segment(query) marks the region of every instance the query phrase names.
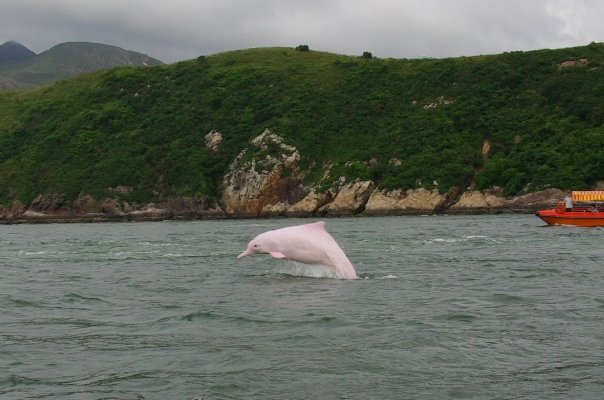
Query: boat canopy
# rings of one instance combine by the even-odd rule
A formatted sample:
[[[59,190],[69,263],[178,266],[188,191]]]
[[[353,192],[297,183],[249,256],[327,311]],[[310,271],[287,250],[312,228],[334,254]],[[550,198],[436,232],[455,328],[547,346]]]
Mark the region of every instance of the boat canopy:
[[[572,198],[573,202],[585,202],[604,201],[604,190],[599,191],[572,191]]]

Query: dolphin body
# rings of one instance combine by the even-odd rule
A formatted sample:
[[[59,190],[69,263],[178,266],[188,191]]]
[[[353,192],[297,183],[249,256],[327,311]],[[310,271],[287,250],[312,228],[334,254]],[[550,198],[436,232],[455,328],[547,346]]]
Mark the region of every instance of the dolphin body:
[[[249,242],[246,250],[236,258],[240,259],[258,253],[269,253],[273,258],[290,260],[308,264],[318,264],[330,267],[335,270],[337,279],[357,279],[358,277],[354,268],[343,251],[332,236],[325,229],[325,222],[321,221],[314,223],[289,227],[265,232],[257,236]]]

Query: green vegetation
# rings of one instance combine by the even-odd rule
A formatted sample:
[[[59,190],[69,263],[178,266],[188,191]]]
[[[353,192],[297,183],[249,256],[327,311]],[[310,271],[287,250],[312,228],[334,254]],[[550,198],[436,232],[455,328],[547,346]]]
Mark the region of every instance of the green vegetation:
[[[472,186],[481,189],[500,185],[508,196],[549,187],[584,189],[604,177],[604,45],[593,43],[584,47],[448,59],[397,60],[347,56],[282,48],[244,50],[203,57],[171,65],[146,68],[121,68],[98,72],[26,92],[5,92],[0,94],[0,199],[4,204],[16,198],[27,204],[39,193],[62,193],[70,200],[85,192],[96,197],[108,195],[108,189],[121,185],[134,188],[132,192],[120,195],[127,200],[144,202],[175,195],[205,195],[213,199],[229,162],[267,127],[283,136],[287,143],[298,146],[310,179],[322,176],[321,168],[331,164],[334,179],[343,174],[353,178],[373,179],[381,188],[438,187],[442,192],[455,185]],[[204,135],[215,129],[224,135],[219,151],[213,152],[204,145]],[[560,68],[562,61],[577,60],[577,65]],[[481,154],[485,140],[491,145],[488,156]]]

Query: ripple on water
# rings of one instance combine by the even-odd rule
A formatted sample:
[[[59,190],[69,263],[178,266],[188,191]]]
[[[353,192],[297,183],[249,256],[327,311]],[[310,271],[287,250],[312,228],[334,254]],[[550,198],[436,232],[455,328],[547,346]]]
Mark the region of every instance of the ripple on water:
[[[85,296],[78,293],[69,292],[63,296],[63,301],[70,303],[102,303],[109,304],[110,302],[98,297],[89,296]]]
[[[362,399],[373,398],[516,398],[526,400],[564,398],[600,399],[604,353],[602,327],[602,252],[597,246],[601,230],[541,229],[533,216],[496,216],[345,218],[328,220],[328,228],[353,262],[361,279],[343,282],[326,273],[257,256],[239,262],[235,259],[251,238],[263,231],[307,220],[200,221],[181,223],[68,224],[2,227],[0,298],[0,371],[0,397],[61,399],[114,398],[126,399],[157,398],[291,399],[322,398]]]

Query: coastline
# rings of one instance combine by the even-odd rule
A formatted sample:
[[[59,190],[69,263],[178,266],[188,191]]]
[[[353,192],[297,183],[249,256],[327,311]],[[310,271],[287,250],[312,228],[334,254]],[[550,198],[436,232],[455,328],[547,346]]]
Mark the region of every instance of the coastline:
[[[564,191],[557,189],[549,189],[511,198],[505,198],[491,192],[467,191],[451,201],[451,197],[423,189],[405,192],[382,192],[377,189],[366,191],[356,189],[364,186],[362,181],[345,190],[325,197],[326,201],[318,201],[318,195],[311,193],[304,200],[290,203],[281,198],[275,198],[268,204],[259,202],[258,198],[238,198],[234,201],[223,198],[219,204],[210,202],[207,198],[185,197],[170,198],[157,203],[132,204],[113,198],[97,200],[86,194],[72,202],[64,200],[63,196],[54,194],[38,196],[32,203],[26,206],[15,200],[10,207],[0,207],[0,225],[15,224],[131,222],[176,220],[176,221],[240,219],[295,218],[332,218],[348,216],[368,217],[377,216],[520,214],[529,214],[541,209],[552,208],[556,201],[563,197]]]
[[[272,215],[226,215],[222,212],[213,211],[206,213],[189,213],[185,214],[164,210],[160,213],[144,213],[115,215],[94,213],[95,214],[78,214],[68,215],[61,213],[57,214],[29,213],[16,217],[0,219],[0,225],[41,224],[96,223],[158,222],[163,221],[188,221],[211,220],[232,220],[265,219],[312,218],[329,218],[354,217],[362,218],[383,217],[396,217],[430,215],[452,216],[459,215],[532,214],[541,207],[531,207],[529,208],[508,208],[488,209],[482,208],[458,210],[448,210],[437,212],[429,212],[425,210],[394,210],[378,213],[374,212],[370,213],[361,212],[356,214],[345,213],[341,214],[326,214],[322,213],[287,215],[280,214]]]

